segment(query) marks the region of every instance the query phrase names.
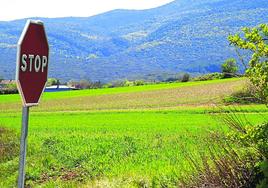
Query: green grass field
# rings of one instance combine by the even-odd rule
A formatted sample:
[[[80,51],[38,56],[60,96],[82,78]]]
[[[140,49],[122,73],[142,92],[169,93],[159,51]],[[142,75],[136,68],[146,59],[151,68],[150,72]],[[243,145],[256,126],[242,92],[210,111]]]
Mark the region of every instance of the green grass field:
[[[218,114],[219,108],[214,106],[220,105],[223,97],[243,87],[245,79],[230,79],[203,82],[176,83],[107,89],[88,90],[56,93],[45,93],[39,106],[31,109],[28,143],[26,183],[31,187],[142,187],[146,185],[158,187],[176,187],[179,178],[184,178],[192,171],[186,159],[189,153],[195,157],[201,152],[206,152],[213,139],[212,131],[224,132],[228,131],[227,127],[222,123],[221,118]],[[14,130],[14,142],[18,143],[21,123],[21,112],[20,99],[18,95],[0,96],[0,127]],[[12,157],[0,159],[0,187],[15,187],[18,167],[18,149]],[[238,116],[244,116],[253,123],[259,123],[266,119],[268,111],[264,105],[246,105],[244,106],[235,106]],[[234,107],[222,107],[226,110]]]

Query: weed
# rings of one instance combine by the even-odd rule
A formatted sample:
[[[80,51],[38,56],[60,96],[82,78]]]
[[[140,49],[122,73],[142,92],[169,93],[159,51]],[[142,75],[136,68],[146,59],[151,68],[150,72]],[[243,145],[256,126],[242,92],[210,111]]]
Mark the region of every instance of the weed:
[[[14,157],[18,155],[19,151],[19,140],[18,136],[14,131],[9,129],[3,128],[0,127],[0,163],[3,163],[13,159]]]

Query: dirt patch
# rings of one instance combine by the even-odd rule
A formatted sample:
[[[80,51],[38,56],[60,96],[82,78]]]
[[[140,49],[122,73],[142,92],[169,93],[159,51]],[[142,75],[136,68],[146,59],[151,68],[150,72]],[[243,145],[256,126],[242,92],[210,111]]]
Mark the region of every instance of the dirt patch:
[[[192,106],[209,105],[213,105],[221,102],[223,98],[229,95],[238,90],[245,84],[245,80],[237,80],[237,81],[218,83],[191,86],[187,87],[182,87],[149,91],[135,92],[125,93],[111,94],[95,96],[88,96],[76,97],[65,99],[58,99],[46,101],[40,106],[39,110],[52,111],[85,110],[103,110],[134,109],[169,108],[173,107],[182,106]]]
[[[54,171],[49,173],[43,173],[38,183],[44,183],[53,180],[61,179],[63,181],[70,181],[83,182],[86,178],[84,177],[88,177],[87,173],[81,168],[77,167],[79,168],[68,169],[64,168],[58,169],[54,169]]]

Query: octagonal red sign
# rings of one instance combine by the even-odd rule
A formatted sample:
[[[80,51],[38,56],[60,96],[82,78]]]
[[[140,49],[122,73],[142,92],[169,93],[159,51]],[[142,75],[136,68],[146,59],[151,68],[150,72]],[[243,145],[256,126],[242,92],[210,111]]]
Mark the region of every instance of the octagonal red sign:
[[[25,106],[31,106],[38,105],[41,96],[44,90],[46,85],[48,72],[49,54],[49,47],[47,38],[44,26],[41,21],[28,20],[25,26],[22,34],[19,40],[17,48],[17,59],[16,80],[18,89],[20,94],[22,98],[23,104]]]

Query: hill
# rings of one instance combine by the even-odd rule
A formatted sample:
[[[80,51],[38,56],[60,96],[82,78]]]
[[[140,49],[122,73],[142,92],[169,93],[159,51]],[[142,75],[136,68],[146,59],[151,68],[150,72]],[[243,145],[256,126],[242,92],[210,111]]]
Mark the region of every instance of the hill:
[[[226,59],[235,55],[234,51],[228,44],[226,37],[231,33],[237,32],[243,26],[254,26],[268,21],[266,14],[268,7],[268,2],[264,0],[177,0],[166,5],[157,8],[145,10],[116,10],[88,18],[77,18],[73,17],[48,19],[49,18],[36,18],[45,22],[51,48],[51,56],[50,77],[56,77],[62,80],[79,79],[89,79],[95,81],[99,80],[105,82],[113,80],[126,79],[148,78],[161,80],[164,74],[174,74],[183,71],[195,74],[200,73],[219,71],[219,65]],[[0,22],[0,74],[7,78],[13,78],[15,70],[16,46],[17,41],[26,19],[7,22]]]

